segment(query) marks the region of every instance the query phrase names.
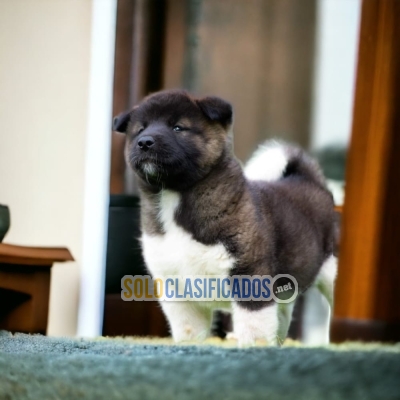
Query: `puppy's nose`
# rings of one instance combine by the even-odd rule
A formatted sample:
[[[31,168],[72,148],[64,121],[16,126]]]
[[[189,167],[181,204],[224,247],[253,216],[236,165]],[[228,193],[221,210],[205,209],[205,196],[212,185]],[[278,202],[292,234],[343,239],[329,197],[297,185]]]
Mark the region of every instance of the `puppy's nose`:
[[[152,136],[145,136],[141,138],[140,138],[138,142],[138,145],[141,150],[146,151],[151,147],[153,146],[155,142]]]

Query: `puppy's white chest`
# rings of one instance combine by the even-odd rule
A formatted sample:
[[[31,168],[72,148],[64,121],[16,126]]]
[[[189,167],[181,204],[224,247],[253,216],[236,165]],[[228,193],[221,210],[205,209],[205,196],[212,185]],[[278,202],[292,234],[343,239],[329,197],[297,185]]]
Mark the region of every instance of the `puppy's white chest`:
[[[161,235],[149,235],[145,233],[142,236],[143,253],[146,264],[152,275],[227,275],[234,264],[234,260],[230,255],[222,244],[210,245],[205,245],[195,240],[192,235],[177,225],[174,220],[174,215],[180,203],[180,195],[175,192],[165,190],[161,192],[160,201],[159,219],[163,226],[165,234]]]

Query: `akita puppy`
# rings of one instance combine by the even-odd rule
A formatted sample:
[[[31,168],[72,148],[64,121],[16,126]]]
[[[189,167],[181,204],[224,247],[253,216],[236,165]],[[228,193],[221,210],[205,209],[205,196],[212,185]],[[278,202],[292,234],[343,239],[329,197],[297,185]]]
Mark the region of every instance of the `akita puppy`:
[[[138,106],[114,119],[114,130],[127,134],[125,159],[139,178],[141,201],[141,219],[143,254],[148,269],[152,275],[261,275],[288,274],[295,278],[301,293],[313,286],[323,295],[320,306],[313,300],[310,307],[319,308],[306,315],[307,327],[304,338],[307,343],[320,344],[329,343],[329,324],[337,262],[335,251],[335,221],[333,197],[326,187],[323,175],[317,163],[298,148],[274,141],[267,142],[259,148],[244,168],[232,153],[231,139],[233,112],[230,103],[216,97],[195,98],[184,91],[175,90],[156,93],[144,99]],[[233,301],[227,302],[160,302],[176,341],[203,339],[209,335],[213,309],[226,307],[232,312],[233,330],[230,336],[236,338],[240,346],[250,345],[260,339],[274,345],[285,338],[290,322],[293,304],[279,304],[275,301]]]

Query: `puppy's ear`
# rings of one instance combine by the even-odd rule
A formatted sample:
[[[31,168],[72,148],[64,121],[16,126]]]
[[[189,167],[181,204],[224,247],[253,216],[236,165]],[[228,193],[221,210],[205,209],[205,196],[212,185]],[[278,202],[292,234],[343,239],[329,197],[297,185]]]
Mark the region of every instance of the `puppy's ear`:
[[[113,118],[113,131],[115,131],[121,133],[126,133],[130,119],[130,111],[127,111]]]
[[[233,116],[233,112],[231,104],[220,98],[212,96],[210,96],[202,99],[196,100],[197,104],[202,111],[206,116],[210,120],[221,124],[226,127],[232,123]]]

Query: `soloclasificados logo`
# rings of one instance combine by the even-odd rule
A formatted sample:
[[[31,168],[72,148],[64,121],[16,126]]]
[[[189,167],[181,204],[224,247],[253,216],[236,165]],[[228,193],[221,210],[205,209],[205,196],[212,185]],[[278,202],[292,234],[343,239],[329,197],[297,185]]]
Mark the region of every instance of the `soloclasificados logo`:
[[[273,300],[279,303],[289,303],[295,300],[298,294],[298,285],[296,279],[290,275],[281,274],[274,277],[268,275],[258,276],[241,275],[225,276],[211,275],[203,276],[184,276],[170,275],[166,276],[132,275],[125,275],[121,280],[121,298],[125,301],[230,301],[234,300],[245,301],[268,301]]]

